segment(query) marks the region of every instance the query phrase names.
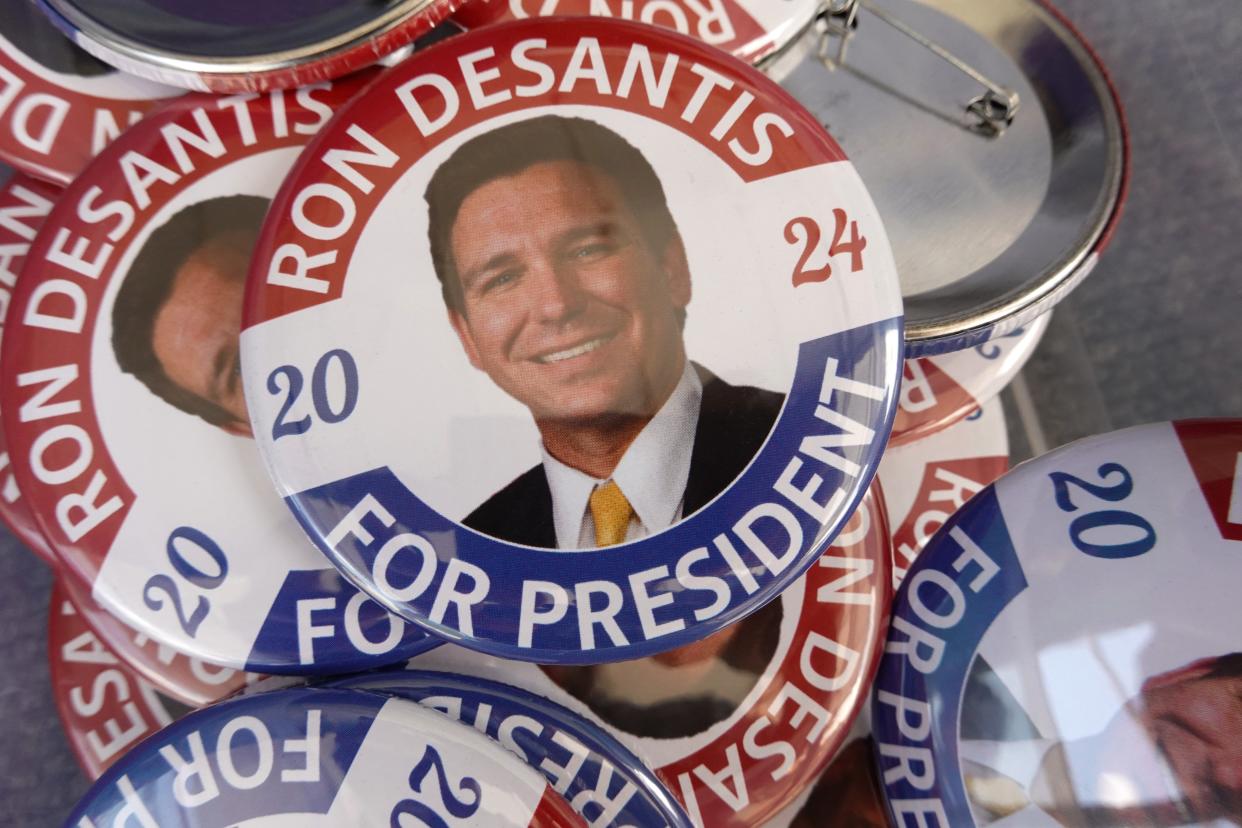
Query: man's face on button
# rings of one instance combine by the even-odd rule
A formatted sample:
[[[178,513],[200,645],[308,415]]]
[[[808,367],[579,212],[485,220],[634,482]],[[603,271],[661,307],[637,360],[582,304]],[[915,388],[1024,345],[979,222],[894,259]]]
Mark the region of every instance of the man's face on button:
[[[249,263],[248,244],[230,244],[229,237],[206,244],[195,251],[178,269],[168,298],[155,317],[152,344],[153,350],[168,378],[182,389],[217,406],[232,415],[233,420],[220,426],[231,433],[249,435],[250,431],[240,376],[239,341],[245,277]]]
[[[1211,665],[1192,666],[1151,681],[1143,692],[1141,713],[1144,726],[1164,755],[1195,818],[1201,821],[1242,814],[1242,677],[1207,677]]]
[[[690,301],[690,279],[682,246],[675,234],[662,251],[653,248],[611,176],[574,160],[537,163],[518,173],[485,183],[463,201],[451,231],[451,251],[462,290],[462,309],[450,311],[451,320],[472,364],[487,373],[501,388],[528,407],[536,419],[589,420],[610,415],[651,415],[676,382],[684,354],[679,313]]]

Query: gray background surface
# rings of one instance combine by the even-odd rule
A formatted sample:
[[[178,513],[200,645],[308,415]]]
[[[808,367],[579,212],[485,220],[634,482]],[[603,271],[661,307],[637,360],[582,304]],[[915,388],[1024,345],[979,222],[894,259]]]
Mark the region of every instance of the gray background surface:
[[[1016,385],[1005,393],[1016,457],[1091,434],[1155,420],[1242,414],[1242,155],[1237,138],[1242,132],[1242,2],[1227,0],[1060,0],[1060,5],[1094,45],[1112,72],[1129,117],[1133,156],[1130,202],[1113,243],[1096,272],[1058,309],[1044,343]],[[87,786],[64,741],[50,692],[45,648],[50,572],[5,531],[0,532],[0,826],[45,826],[58,825]]]

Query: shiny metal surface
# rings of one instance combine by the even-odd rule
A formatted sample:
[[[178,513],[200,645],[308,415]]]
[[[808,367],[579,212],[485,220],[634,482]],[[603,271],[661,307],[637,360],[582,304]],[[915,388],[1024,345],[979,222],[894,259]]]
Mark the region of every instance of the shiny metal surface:
[[[299,48],[234,58],[206,57],[159,49],[135,40],[114,28],[106,27],[80,9],[70,0],[40,0],[46,8],[80,35],[76,40],[83,49],[115,65],[130,68],[129,64],[143,65],[176,75],[266,73],[297,67],[313,60],[323,59],[349,51],[396,28],[413,16],[427,11],[443,0],[405,0],[384,11],[366,24]]]
[[[1053,305],[1084,273],[1118,203],[1124,168],[1123,127],[1108,84],[1084,45],[1043,6],[1030,0],[875,0],[875,4],[982,73],[1018,93],[1024,109],[1005,133],[992,139],[971,128],[975,121],[961,106],[978,88],[960,71],[862,7],[844,67],[835,70],[823,61],[819,30],[812,29],[773,65],[781,83],[826,124],[854,162],[879,207],[896,254],[906,307],[906,345],[917,353],[953,347],[955,342],[1005,332]]]
[[[964,110],[977,119],[975,128],[990,137],[998,137],[1010,126],[1020,106],[1020,98],[1016,92],[992,80],[961,58],[875,4],[861,0],[852,0],[847,8],[824,19],[827,33],[838,35],[840,40],[836,58],[832,60],[838,69],[844,66],[847,46],[856,29],[858,7],[863,5],[875,17],[896,29],[983,86],[985,91],[970,100]],[[834,29],[830,22],[832,16],[843,16],[848,22]],[[821,42],[821,56],[826,54],[827,40]]]

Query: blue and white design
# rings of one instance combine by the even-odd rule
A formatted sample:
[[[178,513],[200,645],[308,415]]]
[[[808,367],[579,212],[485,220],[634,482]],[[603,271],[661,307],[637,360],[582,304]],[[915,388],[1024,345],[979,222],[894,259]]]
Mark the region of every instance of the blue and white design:
[[[1149,824],[1227,824],[1187,817],[1192,788],[1142,717],[1150,689],[1198,663],[1239,652],[1237,586],[1242,576],[1240,545],[1221,536],[1184,448],[1171,424],[1159,424],[1085,440],[1024,464],[981,492],[945,523],[915,563],[898,594],[888,641],[871,699],[880,773],[895,826],[1056,826],[1056,812],[1108,812],[1123,825],[1164,810],[1182,808],[1182,821]],[[1002,775],[1013,809],[999,807],[973,784]]]
[[[404,816],[420,817],[427,826],[530,826],[547,788],[542,779],[480,734],[409,702],[364,692],[297,688],[247,697],[194,713],[151,738],[99,779],[66,822],[74,828],[159,828],[229,826],[275,828],[412,824]]]
[[[397,696],[429,706],[488,735],[545,776],[551,786],[594,828],[633,826],[667,826],[671,828],[690,828],[692,823],[668,790],[642,761],[600,726],[548,699],[515,687],[487,680],[429,671],[400,670],[378,672],[333,682],[327,686],[364,690]]]

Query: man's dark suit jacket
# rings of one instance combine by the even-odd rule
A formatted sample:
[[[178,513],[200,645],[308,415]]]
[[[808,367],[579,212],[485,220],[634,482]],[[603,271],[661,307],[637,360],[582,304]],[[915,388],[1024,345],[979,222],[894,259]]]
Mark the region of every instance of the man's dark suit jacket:
[[[971,666],[964,692],[960,721],[960,738],[964,740],[1013,741],[1037,740],[1043,738],[1021,705],[982,656],[977,656]]]
[[[764,443],[783,405],[784,395],[750,386],[732,386],[696,364],[703,388],[699,419],[695,430],[688,481],[684,495],[683,514],[689,516],[711,501],[728,486],[749,463]],[[557,548],[551,492],[543,466],[539,464],[521,475],[490,498],[464,519],[463,524],[484,534],[514,543],[541,548]]]

